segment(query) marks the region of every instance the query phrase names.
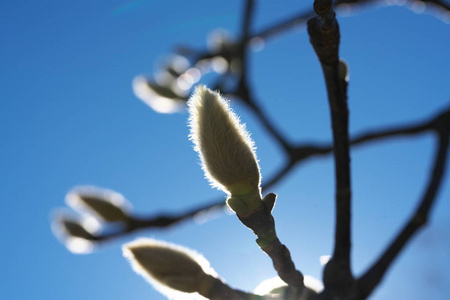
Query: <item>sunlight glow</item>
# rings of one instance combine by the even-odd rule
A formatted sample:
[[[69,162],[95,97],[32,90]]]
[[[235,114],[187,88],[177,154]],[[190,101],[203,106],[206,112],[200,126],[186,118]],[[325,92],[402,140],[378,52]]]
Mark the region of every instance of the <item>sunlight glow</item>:
[[[228,68],[228,63],[225,58],[224,58],[220,56],[216,56],[211,60],[212,68],[216,73],[222,74],[226,72]]]
[[[426,8],[426,4],[424,2],[420,1],[413,1],[410,8],[412,11],[418,14],[420,14],[424,12]]]
[[[227,44],[231,43],[233,39],[231,34],[229,30],[223,29],[217,29],[212,32],[212,34],[211,32],[207,38],[207,46],[210,51],[214,53],[215,52],[219,52]]]
[[[93,242],[80,238],[75,237],[71,237],[66,240],[65,245],[66,246],[68,250],[75,254],[87,254],[91,253],[94,249],[94,245]]]
[[[282,287],[287,286],[287,284],[281,279],[277,276],[263,281],[255,288],[254,293],[260,295],[265,295],[270,294],[270,291]],[[309,275],[305,275],[304,278],[304,282],[305,286],[318,293],[322,291],[324,287],[321,281]]]
[[[319,259],[321,266],[325,266],[331,258],[331,255],[321,255]]]
[[[309,288],[318,293],[320,293],[324,288],[323,283],[319,280],[309,275],[305,275],[304,278],[304,282],[305,286]]]
[[[280,287],[287,286],[287,284],[277,276],[272,278],[263,281],[255,288],[253,292],[258,295],[266,295],[270,293],[273,290]]]
[[[173,113],[181,110],[185,103],[184,99],[178,98],[172,99],[159,94],[153,89],[149,86],[148,81],[145,77],[139,76],[133,80],[133,90],[136,96],[148,105],[157,112],[162,113]]]
[[[90,236],[98,230],[99,223],[93,218],[88,219],[87,217],[73,216],[63,210],[54,213],[51,227],[52,231],[59,241],[65,245],[68,250],[76,254],[86,254],[91,253],[94,249],[94,242],[82,237],[83,235]],[[67,227],[70,223],[74,223],[82,227],[78,230],[75,226],[75,232],[73,226]],[[72,234],[81,234],[81,236],[75,236]]]

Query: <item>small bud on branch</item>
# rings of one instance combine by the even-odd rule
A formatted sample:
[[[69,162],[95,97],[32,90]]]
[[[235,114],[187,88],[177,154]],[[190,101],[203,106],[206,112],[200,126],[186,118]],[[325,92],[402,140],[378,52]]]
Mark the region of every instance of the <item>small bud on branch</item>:
[[[93,187],[77,187],[66,195],[66,203],[74,209],[83,213],[87,212],[94,215],[103,221],[108,222],[125,222],[129,220],[128,208],[131,206],[121,194],[110,190]]]
[[[243,214],[262,206],[260,190],[261,177],[259,167],[254,149],[254,144],[244,125],[239,123],[239,119],[231,110],[226,100],[222,98],[219,94],[208,89],[204,86],[198,86],[188,102],[190,115],[191,138],[195,145],[195,150],[199,152],[203,168],[206,176],[213,186],[231,195],[227,203],[237,214]]]
[[[123,250],[124,256],[128,258],[134,270],[146,279],[159,291],[172,299],[186,299],[184,293],[203,293],[210,288],[211,282],[211,276],[206,273],[214,273],[206,259],[193,251],[179,246],[151,239],[140,239],[124,245]],[[205,299],[199,295],[190,295],[190,299]]]

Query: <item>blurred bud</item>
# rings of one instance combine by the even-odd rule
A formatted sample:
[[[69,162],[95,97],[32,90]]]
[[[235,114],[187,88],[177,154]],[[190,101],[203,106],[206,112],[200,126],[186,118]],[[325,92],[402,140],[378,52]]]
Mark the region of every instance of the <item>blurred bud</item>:
[[[164,62],[165,68],[169,71],[173,72],[174,75],[178,74],[178,75],[183,73],[190,67],[190,63],[188,59],[185,57],[181,55],[170,55]]]
[[[254,149],[254,144],[244,126],[230,109],[228,102],[217,93],[210,90],[204,86],[198,86],[188,103],[190,115],[191,138],[195,145],[195,150],[199,152],[205,174],[213,186],[222,190],[231,196],[227,202],[232,209],[239,214],[244,214],[262,205],[260,190],[260,182],[261,178],[259,167]]]
[[[215,53],[223,52],[224,51],[229,50],[229,49],[234,42],[231,32],[225,29],[217,29],[208,35],[207,40],[207,46],[210,52]]]
[[[232,73],[239,74],[242,68],[241,63],[239,57],[236,53],[237,48],[237,44],[232,37],[231,33],[223,29],[219,29],[210,34],[208,38],[208,46],[210,53],[216,55],[210,61],[212,70],[219,74],[223,74],[231,71]]]
[[[219,74],[223,74],[227,71],[229,67],[229,63],[228,62],[224,57],[220,56],[216,56],[211,60],[211,64],[213,71]]]
[[[157,112],[162,113],[173,113],[179,111],[186,104],[186,100],[181,97],[178,93],[176,93],[172,87],[163,86],[151,81],[144,77],[138,75],[133,81],[133,90],[136,96],[148,105]]]
[[[349,80],[349,70],[348,65],[344,60],[340,60],[339,63],[339,70],[338,68],[339,73],[339,77],[340,79],[344,79],[347,83]]]
[[[134,270],[146,279],[159,291],[172,299],[183,299],[183,293],[195,293],[204,288],[204,281],[209,282],[211,270],[206,259],[193,251],[179,246],[151,239],[140,239],[124,245],[123,250],[124,255],[130,262]],[[204,299],[198,294],[196,299]]]
[[[95,238],[82,224],[77,221],[68,219],[61,219],[60,221],[60,225],[65,232],[67,234],[71,236],[84,239],[91,240],[95,239]]]
[[[53,219],[52,228],[53,232],[58,238],[71,252],[79,254],[84,253],[89,253],[93,250],[94,246],[94,242],[96,238],[93,233],[96,228],[94,228],[85,220],[78,220],[74,218],[70,217],[66,215],[59,215]]]
[[[81,212],[93,214],[100,219],[106,222],[125,222],[129,220],[129,216],[128,211],[131,206],[121,194],[110,190],[93,187],[77,187],[66,195],[66,203],[71,207]]]

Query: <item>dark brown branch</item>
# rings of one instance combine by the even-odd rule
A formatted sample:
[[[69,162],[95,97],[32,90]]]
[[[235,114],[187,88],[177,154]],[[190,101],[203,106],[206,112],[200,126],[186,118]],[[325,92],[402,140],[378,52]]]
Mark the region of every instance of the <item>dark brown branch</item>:
[[[271,38],[277,35],[287,31],[298,27],[306,23],[306,21],[313,17],[315,15],[313,10],[300,12],[295,15],[273,25],[271,25],[255,33],[249,40],[257,37],[266,39]],[[357,5],[368,5],[372,3],[379,2],[384,2],[384,0],[338,0],[334,2],[333,7],[338,7],[343,4],[350,5],[350,6]],[[430,3],[447,11],[450,11],[450,4],[442,0],[423,0],[421,2]]]
[[[95,242],[101,242],[121,237],[138,230],[157,228],[167,228],[188,220],[197,215],[224,208],[226,204],[223,198],[208,202],[209,204],[196,208],[180,214],[160,214],[155,217],[140,218],[132,217],[129,224],[123,227],[122,230],[112,233],[95,236]],[[370,131],[366,133],[358,134],[351,142],[352,146],[364,145],[368,143],[398,136],[412,136],[432,130],[436,130],[444,122],[450,122],[450,109],[424,122],[420,122],[407,126],[401,126],[391,129]],[[272,177],[268,179],[262,187],[263,191],[275,185],[282,179],[297,165],[313,157],[330,154],[332,151],[332,147],[328,145],[323,146],[311,144],[312,145],[303,145],[295,147],[294,151],[293,162],[286,162]]]
[[[326,84],[331,115],[333,134],[333,150],[335,166],[336,190],[335,202],[336,206],[335,235],[333,256],[324,269],[324,281],[325,289],[331,291],[334,295],[346,296],[354,284],[353,276],[351,272],[350,261],[351,239],[351,195],[350,172],[350,154],[348,127],[348,111],[346,93],[346,75],[341,78],[339,72],[339,42],[340,38],[339,27],[332,6],[332,0],[316,0],[313,5],[317,16],[308,21],[308,35],[321,64]]]
[[[299,26],[305,24],[307,20],[314,16],[314,10],[305,12],[301,12],[274,25],[272,25],[254,34],[251,38],[257,38],[255,37],[266,39],[272,37],[281,33]]]
[[[252,21],[254,13],[254,4],[255,4],[254,0],[245,0],[245,4],[244,15],[241,30],[241,41],[239,47],[239,56],[241,60],[242,68],[240,82],[247,82],[248,78],[247,77],[248,61],[247,56],[248,58],[248,49],[249,44],[246,42],[249,38],[250,34],[250,28]]]
[[[248,83],[247,80],[242,80],[236,92],[234,93],[236,97],[240,98],[250,109],[254,112],[258,119],[269,134],[282,146],[284,151],[290,156],[292,151],[293,151],[293,147],[289,144],[287,140],[279,130],[275,128],[273,124],[260,107],[256,102],[248,87]]]
[[[446,3],[445,1],[441,0],[421,0],[421,1],[426,3],[430,3],[447,11],[450,11],[450,3]]]
[[[378,285],[380,283],[388,269],[411,238],[419,229],[427,223],[430,210],[436,198],[445,170],[446,162],[448,154],[449,136],[450,123],[447,119],[446,130],[439,131],[439,144],[433,169],[431,179],[416,211],[402,230],[382,255],[368,271],[357,280],[357,286],[362,299],[367,298]]]
[[[242,68],[238,84],[236,90],[231,94],[236,97],[240,98],[256,115],[265,129],[276,139],[278,143],[282,145],[284,149],[288,152],[292,149],[288,144],[286,140],[282,135],[281,132],[276,129],[273,124],[256,103],[255,99],[249,87],[250,86],[247,71],[249,67],[248,62],[248,49],[249,43],[246,42],[250,40],[250,27],[254,9],[254,0],[246,0],[245,5],[244,18],[241,29],[241,42],[239,45],[239,53],[238,55],[241,61]]]
[[[256,241],[262,250],[271,258],[274,267],[278,274],[278,276],[290,286],[297,289],[300,293],[304,288],[303,277],[302,273],[297,270],[291,258],[290,253],[287,247],[281,243],[276,234],[274,218],[271,213],[275,202],[276,196],[275,194],[268,194],[263,200],[263,206],[257,209],[253,210],[249,213],[245,215],[236,214],[240,221],[247,227],[251,229],[258,238]]]
[[[276,197],[274,194],[270,194],[263,199],[264,205],[244,215],[236,215],[242,223],[253,231],[258,238],[257,243],[266,254],[272,259],[273,265],[279,276],[283,280],[289,285],[300,292],[304,289],[303,276],[295,267],[287,247],[281,243],[276,234],[274,218],[271,213]],[[239,96],[256,114],[264,126],[268,131],[280,144],[284,146],[285,150],[289,150],[287,143],[273,126],[269,120],[255,103],[249,88],[249,80],[247,74],[248,65],[247,52],[251,21],[253,13],[254,0],[245,0],[245,7],[244,18],[242,28],[242,37],[240,47],[239,56],[242,68],[236,92],[234,94]],[[293,164],[289,164],[286,168],[282,169],[279,176],[274,177],[275,181],[281,179],[284,173],[291,168]]]

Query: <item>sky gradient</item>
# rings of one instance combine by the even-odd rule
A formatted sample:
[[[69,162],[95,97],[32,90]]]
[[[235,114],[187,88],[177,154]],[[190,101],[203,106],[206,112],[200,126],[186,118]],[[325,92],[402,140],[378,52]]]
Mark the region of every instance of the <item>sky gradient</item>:
[[[205,256],[217,272],[233,287],[252,291],[261,281],[276,275],[270,261],[254,242],[255,236],[232,215],[220,214],[207,222],[190,221],[168,230],[143,232],[111,243],[89,255],[73,255],[56,239],[51,230],[51,217],[55,209],[65,207],[64,196],[76,185],[94,185],[123,193],[140,215],[182,211],[226,196],[207,184],[190,140],[186,113],[158,114],[133,95],[131,82],[135,76],[154,73],[159,59],[181,44],[204,50],[208,34],[220,27],[236,34],[240,25],[242,1],[123,0],[73,1],[1,1],[0,36],[1,127],[0,217],[2,221],[0,254],[3,258],[0,288],[2,299],[78,300],[83,299],[165,299],[131,269],[121,252],[121,244],[141,236],[152,237],[194,249]],[[349,102],[351,136],[367,130],[426,120],[449,106],[450,84],[450,25],[429,13],[418,14],[404,6],[372,5],[353,12],[343,11],[338,16],[341,32],[341,57],[348,62],[350,69]],[[399,138],[352,149],[353,219],[353,271],[360,275],[380,253],[413,211],[426,185],[435,147],[435,137],[428,133],[409,138]],[[250,79],[261,107],[290,141],[328,143],[331,139],[329,112],[321,70],[303,26],[266,41],[263,50],[250,53]],[[289,247],[296,266],[305,274],[321,279],[320,256],[330,254],[332,248],[334,188],[333,160],[329,156],[310,160],[296,168],[279,184],[267,191],[279,194],[274,213],[279,238]],[[450,183],[447,171],[427,228],[415,237],[396,261],[371,299],[426,299],[445,300],[450,293]],[[251,133],[257,147],[263,180],[271,177],[284,162],[281,150],[260,125],[253,113],[237,100],[230,104]],[[257,1],[254,31],[294,15],[313,3],[290,1]]]

